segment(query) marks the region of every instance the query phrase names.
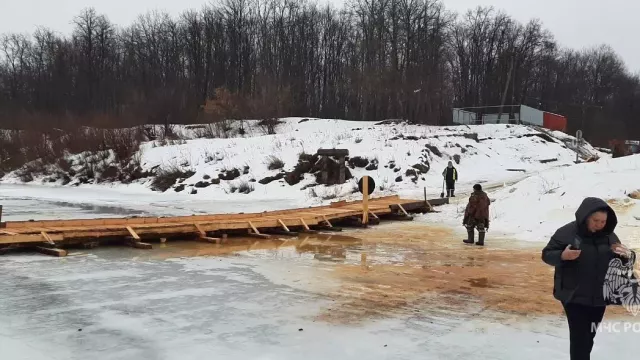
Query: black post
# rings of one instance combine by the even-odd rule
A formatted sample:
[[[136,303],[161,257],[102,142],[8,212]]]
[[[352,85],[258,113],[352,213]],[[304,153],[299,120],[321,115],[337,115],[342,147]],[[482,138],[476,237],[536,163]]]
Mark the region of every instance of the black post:
[[[427,198],[426,191],[426,187],[424,187],[424,195],[425,207],[427,204]]]

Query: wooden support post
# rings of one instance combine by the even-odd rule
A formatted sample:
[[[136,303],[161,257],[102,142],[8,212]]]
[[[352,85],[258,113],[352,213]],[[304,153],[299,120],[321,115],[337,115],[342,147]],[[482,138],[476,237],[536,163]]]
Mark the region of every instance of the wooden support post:
[[[427,200],[427,196],[426,187],[424,187],[424,200],[425,204],[428,208],[429,212],[432,212],[433,210],[433,208],[429,201]]]
[[[144,243],[140,242],[141,238],[140,237],[131,227],[132,226],[126,226],[127,231],[128,231],[133,238],[133,240],[129,242],[130,245],[135,248],[142,249],[152,249],[152,245],[147,243]]]
[[[303,218],[301,218],[299,219],[303,227],[306,231],[310,231],[310,229],[306,222],[305,222]]]
[[[259,235],[260,233],[256,227],[252,224],[253,223],[249,221],[248,223],[250,227],[253,231],[254,233]]]
[[[376,219],[380,220],[379,219],[379,217],[374,213],[370,211],[369,214]]]
[[[42,231],[41,233],[42,237],[50,244],[53,245],[55,245],[54,241],[51,238],[46,232]]]
[[[200,224],[194,224],[194,225],[198,231],[201,238],[207,237],[206,236],[206,232],[198,225]]]
[[[305,222],[303,218],[301,218],[299,219],[303,227],[303,228],[301,231],[301,232],[306,233],[317,233],[317,231],[315,230],[311,230],[307,223]]]
[[[67,251],[62,249],[52,248],[37,246],[35,249],[39,252],[48,255],[59,257],[66,257],[68,253],[67,252]]]
[[[253,233],[250,231],[248,234],[249,236],[254,237],[266,239],[266,238],[270,238],[270,236],[266,234],[261,234],[258,230],[253,224],[253,223],[249,221],[248,223]]]
[[[367,226],[368,222],[369,211],[368,202],[369,195],[368,192],[368,183],[369,177],[365,175],[362,179],[362,185],[363,201],[362,203],[363,207],[362,218],[362,222],[363,226]]]
[[[325,215],[322,215],[322,217],[324,220],[324,222],[328,225],[326,226],[330,228],[334,227],[332,225],[326,217]]]
[[[278,223],[282,226],[285,231],[290,232],[289,228],[287,227],[281,219],[277,219]]]
[[[141,239],[137,233],[130,227],[132,226],[126,226],[127,231],[128,231],[133,238],[134,239],[138,241],[141,240]]]
[[[407,211],[403,208],[401,204],[397,204],[397,205],[402,212],[405,216],[410,216]]]

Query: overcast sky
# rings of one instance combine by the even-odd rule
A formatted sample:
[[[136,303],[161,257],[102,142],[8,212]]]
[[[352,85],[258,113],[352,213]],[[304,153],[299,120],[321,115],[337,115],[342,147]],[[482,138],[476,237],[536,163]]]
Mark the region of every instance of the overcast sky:
[[[640,23],[637,19],[640,13],[640,0],[448,0],[444,0],[446,8],[460,13],[479,5],[490,6],[503,10],[518,20],[525,22],[533,18],[539,18],[554,35],[561,45],[579,49],[585,47],[606,43],[612,46],[623,58],[631,71],[635,72],[640,71],[640,48],[637,37],[640,33]],[[128,25],[140,14],[155,9],[164,10],[176,15],[187,9],[193,8],[199,9],[210,0],[0,0],[0,33],[11,32],[33,32],[37,26],[44,26],[66,34],[71,31],[71,19],[85,7],[94,7],[99,13],[107,15],[111,21],[119,25]],[[331,2],[341,7],[344,0],[317,0],[322,3]]]

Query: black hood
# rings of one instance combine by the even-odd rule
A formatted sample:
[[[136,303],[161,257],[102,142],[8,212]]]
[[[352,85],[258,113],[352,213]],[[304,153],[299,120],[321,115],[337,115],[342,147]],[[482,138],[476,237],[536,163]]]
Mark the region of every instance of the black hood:
[[[614,230],[617,225],[618,220],[614,211],[604,200],[593,197],[586,197],[583,201],[575,213],[576,221],[579,232],[583,235],[588,235],[586,223],[587,218],[593,213],[600,210],[604,210],[608,213],[607,222],[604,228],[595,234],[591,235],[610,235]]]

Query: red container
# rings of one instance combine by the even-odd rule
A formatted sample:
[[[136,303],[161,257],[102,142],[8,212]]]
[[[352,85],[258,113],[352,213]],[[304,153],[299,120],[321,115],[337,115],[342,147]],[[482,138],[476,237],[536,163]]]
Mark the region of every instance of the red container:
[[[566,132],[567,126],[567,121],[566,117],[559,115],[547,112],[543,112],[543,127],[548,129]]]

